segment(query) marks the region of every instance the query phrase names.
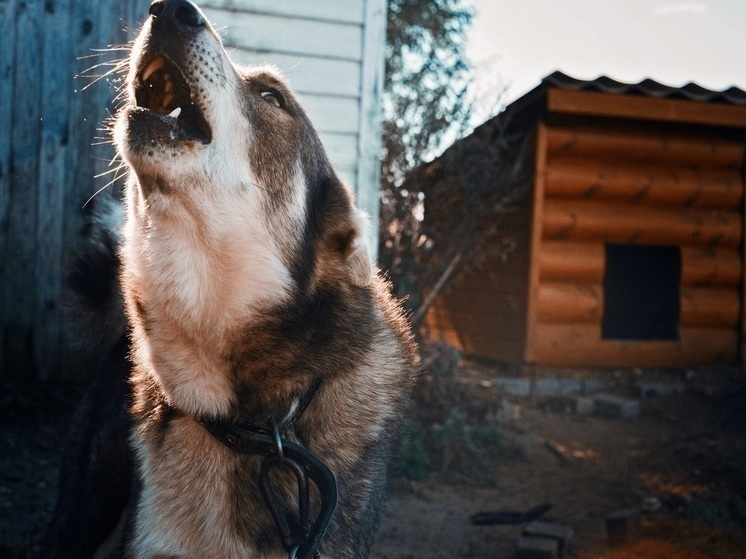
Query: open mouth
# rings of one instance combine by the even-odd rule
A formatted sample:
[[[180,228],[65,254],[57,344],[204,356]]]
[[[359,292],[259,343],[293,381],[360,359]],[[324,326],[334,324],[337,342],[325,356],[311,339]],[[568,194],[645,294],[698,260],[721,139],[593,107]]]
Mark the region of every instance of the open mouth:
[[[135,85],[135,97],[136,105],[158,114],[166,119],[170,119],[174,127],[174,139],[189,140],[196,140],[206,144],[211,142],[211,129],[198,105],[194,103],[189,85],[178,67],[162,56],[158,55],[147,60],[137,78]]]

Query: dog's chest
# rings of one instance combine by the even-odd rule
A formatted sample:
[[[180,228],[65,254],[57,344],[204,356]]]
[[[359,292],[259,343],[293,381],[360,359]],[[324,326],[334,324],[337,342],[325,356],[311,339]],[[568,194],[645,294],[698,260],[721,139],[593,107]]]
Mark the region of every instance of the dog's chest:
[[[199,425],[190,418],[181,418],[171,422],[168,428],[141,426],[136,446],[141,460],[142,489],[135,528],[135,557],[148,559],[159,554],[180,557],[219,557],[227,559],[253,557],[273,557],[272,553],[257,555],[257,546],[246,543],[256,541],[266,516],[258,489],[251,487],[249,472],[254,470],[252,463],[248,465],[214,439]],[[241,527],[241,518],[254,518],[254,524],[247,534],[245,527]]]

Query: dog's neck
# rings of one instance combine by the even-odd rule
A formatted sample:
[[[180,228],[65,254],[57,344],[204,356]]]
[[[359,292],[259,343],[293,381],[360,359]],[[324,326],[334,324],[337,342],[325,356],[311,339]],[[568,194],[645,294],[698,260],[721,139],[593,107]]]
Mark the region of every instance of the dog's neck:
[[[153,374],[162,385],[168,399],[190,414],[220,416],[229,413],[235,397],[229,353],[237,332],[245,330],[261,313],[285,300],[291,291],[291,276],[279,256],[280,252],[260,220],[246,215],[246,209],[253,203],[251,191],[236,189],[231,192],[232,204],[217,198],[194,200],[201,195],[199,190],[192,190],[186,196],[130,185],[128,193],[128,214],[125,228],[123,254],[125,290],[132,326],[136,363]],[[247,196],[243,203],[236,203],[236,196]]]

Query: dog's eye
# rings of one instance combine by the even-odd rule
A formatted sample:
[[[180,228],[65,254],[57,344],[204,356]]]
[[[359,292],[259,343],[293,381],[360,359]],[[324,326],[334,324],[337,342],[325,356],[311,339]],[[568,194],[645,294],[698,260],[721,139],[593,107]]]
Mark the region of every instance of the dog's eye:
[[[261,97],[266,101],[278,107],[282,108],[282,103],[281,99],[279,95],[273,92],[269,91],[265,91],[261,93]]]

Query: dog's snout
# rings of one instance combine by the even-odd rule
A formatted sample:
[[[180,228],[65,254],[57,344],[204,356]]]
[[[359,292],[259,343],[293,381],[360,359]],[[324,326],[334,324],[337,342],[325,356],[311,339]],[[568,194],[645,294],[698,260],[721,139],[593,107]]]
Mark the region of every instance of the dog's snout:
[[[194,30],[205,27],[206,23],[204,17],[195,4],[187,0],[156,0],[150,5],[149,14],[158,21],[162,23],[174,25],[177,29],[188,30]]]

